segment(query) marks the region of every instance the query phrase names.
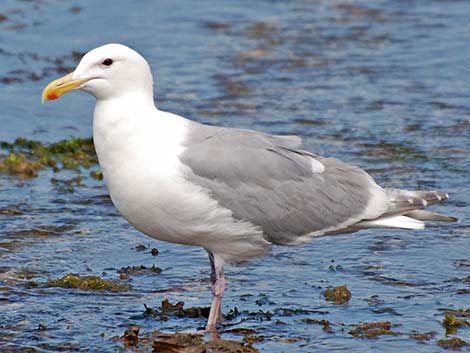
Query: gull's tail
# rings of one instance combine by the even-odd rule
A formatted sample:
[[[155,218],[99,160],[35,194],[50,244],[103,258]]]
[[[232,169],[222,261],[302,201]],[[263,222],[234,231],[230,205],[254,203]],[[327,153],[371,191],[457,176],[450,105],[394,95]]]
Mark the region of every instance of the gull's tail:
[[[378,218],[371,220],[364,220],[354,225],[355,229],[374,228],[380,228],[384,227],[389,228],[418,229],[423,229],[425,225],[424,221],[435,221],[454,222],[459,220],[457,218],[424,210],[428,206],[445,202],[448,198],[448,194],[438,191],[415,191],[395,189],[384,189],[390,201],[390,205],[388,210]]]

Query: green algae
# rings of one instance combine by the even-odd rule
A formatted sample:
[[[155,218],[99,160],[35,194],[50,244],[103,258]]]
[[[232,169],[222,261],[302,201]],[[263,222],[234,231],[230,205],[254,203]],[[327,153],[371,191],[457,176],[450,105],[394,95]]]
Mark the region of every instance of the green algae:
[[[442,325],[444,326],[446,335],[453,334],[455,334],[460,327],[470,325],[470,323],[464,318],[457,318],[456,316],[449,313],[445,313],[444,320],[443,318]]]
[[[98,170],[95,170],[90,172],[90,176],[94,179],[99,180],[103,180],[103,176],[102,172]]]
[[[7,151],[7,155],[0,159],[0,171],[15,176],[22,178],[29,178],[36,177],[39,171],[47,168],[51,168],[56,172],[65,169],[78,170],[83,167],[88,168],[97,164],[97,159],[92,140],[91,138],[71,138],[67,140],[63,140],[50,144],[45,144],[38,141],[25,139],[20,137],[16,139],[13,143],[4,142],[0,142],[0,148]]]
[[[351,297],[351,293],[348,289],[346,285],[343,285],[332,288],[329,288],[325,290],[323,294],[324,294],[325,300],[331,302],[335,304],[345,304],[349,301]]]
[[[0,172],[3,172],[23,178],[29,178],[36,177],[38,171],[44,168],[44,165],[38,161],[30,160],[22,153],[9,153],[0,163]]]
[[[116,281],[103,279],[97,276],[81,276],[77,274],[68,273],[61,278],[48,280],[46,284],[50,287],[54,287],[69,288],[85,290],[92,291],[108,291],[115,292],[126,291],[132,288],[127,284],[123,284]]]

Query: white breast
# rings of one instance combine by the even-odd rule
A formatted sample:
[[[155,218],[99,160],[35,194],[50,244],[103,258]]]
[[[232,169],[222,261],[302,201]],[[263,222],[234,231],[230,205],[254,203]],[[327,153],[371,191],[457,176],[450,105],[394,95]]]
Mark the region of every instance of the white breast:
[[[185,167],[178,157],[184,149],[183,144],[190,122],[183,118],[173,114],[160,111],[155,108],[138,111],[126,111],[122,104],[120,110],[115,103],[97,102],[93,125],[95,146],[106,184],[114,204],[123,216],[139,230],[157,239],[170,242],[203,246],[228,261],[241,260],[264,253],[268,245],[262,236],[262,231],[249,222],[241,222],[233,219],[231,211],[222,207],[211,197],[207,191],[188,181],[184,176]]]

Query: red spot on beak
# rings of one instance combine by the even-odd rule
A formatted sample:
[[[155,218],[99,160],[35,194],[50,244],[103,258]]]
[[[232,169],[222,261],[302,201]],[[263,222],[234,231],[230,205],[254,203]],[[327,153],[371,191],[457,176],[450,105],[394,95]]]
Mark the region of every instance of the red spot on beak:
[[[59,98],[59,95],[55,93],[51,93],[47,95],[47,99],[50,100],[54,100]]]

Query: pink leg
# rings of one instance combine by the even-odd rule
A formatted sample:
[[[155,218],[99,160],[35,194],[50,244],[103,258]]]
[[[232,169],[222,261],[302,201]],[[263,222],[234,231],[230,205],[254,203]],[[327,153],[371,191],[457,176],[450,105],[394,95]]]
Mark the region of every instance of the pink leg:
[[[224,292],[225,282],[222,264],[220,264],[215,260],[213,255],[209,253],[209,257],[211,266],[211,274],[212,290],[213,298],[209,316],[206,328],[207,331],[213,333],[217,333],[216,325],[222,321],[223,319],[221,308],[221,302]]]

